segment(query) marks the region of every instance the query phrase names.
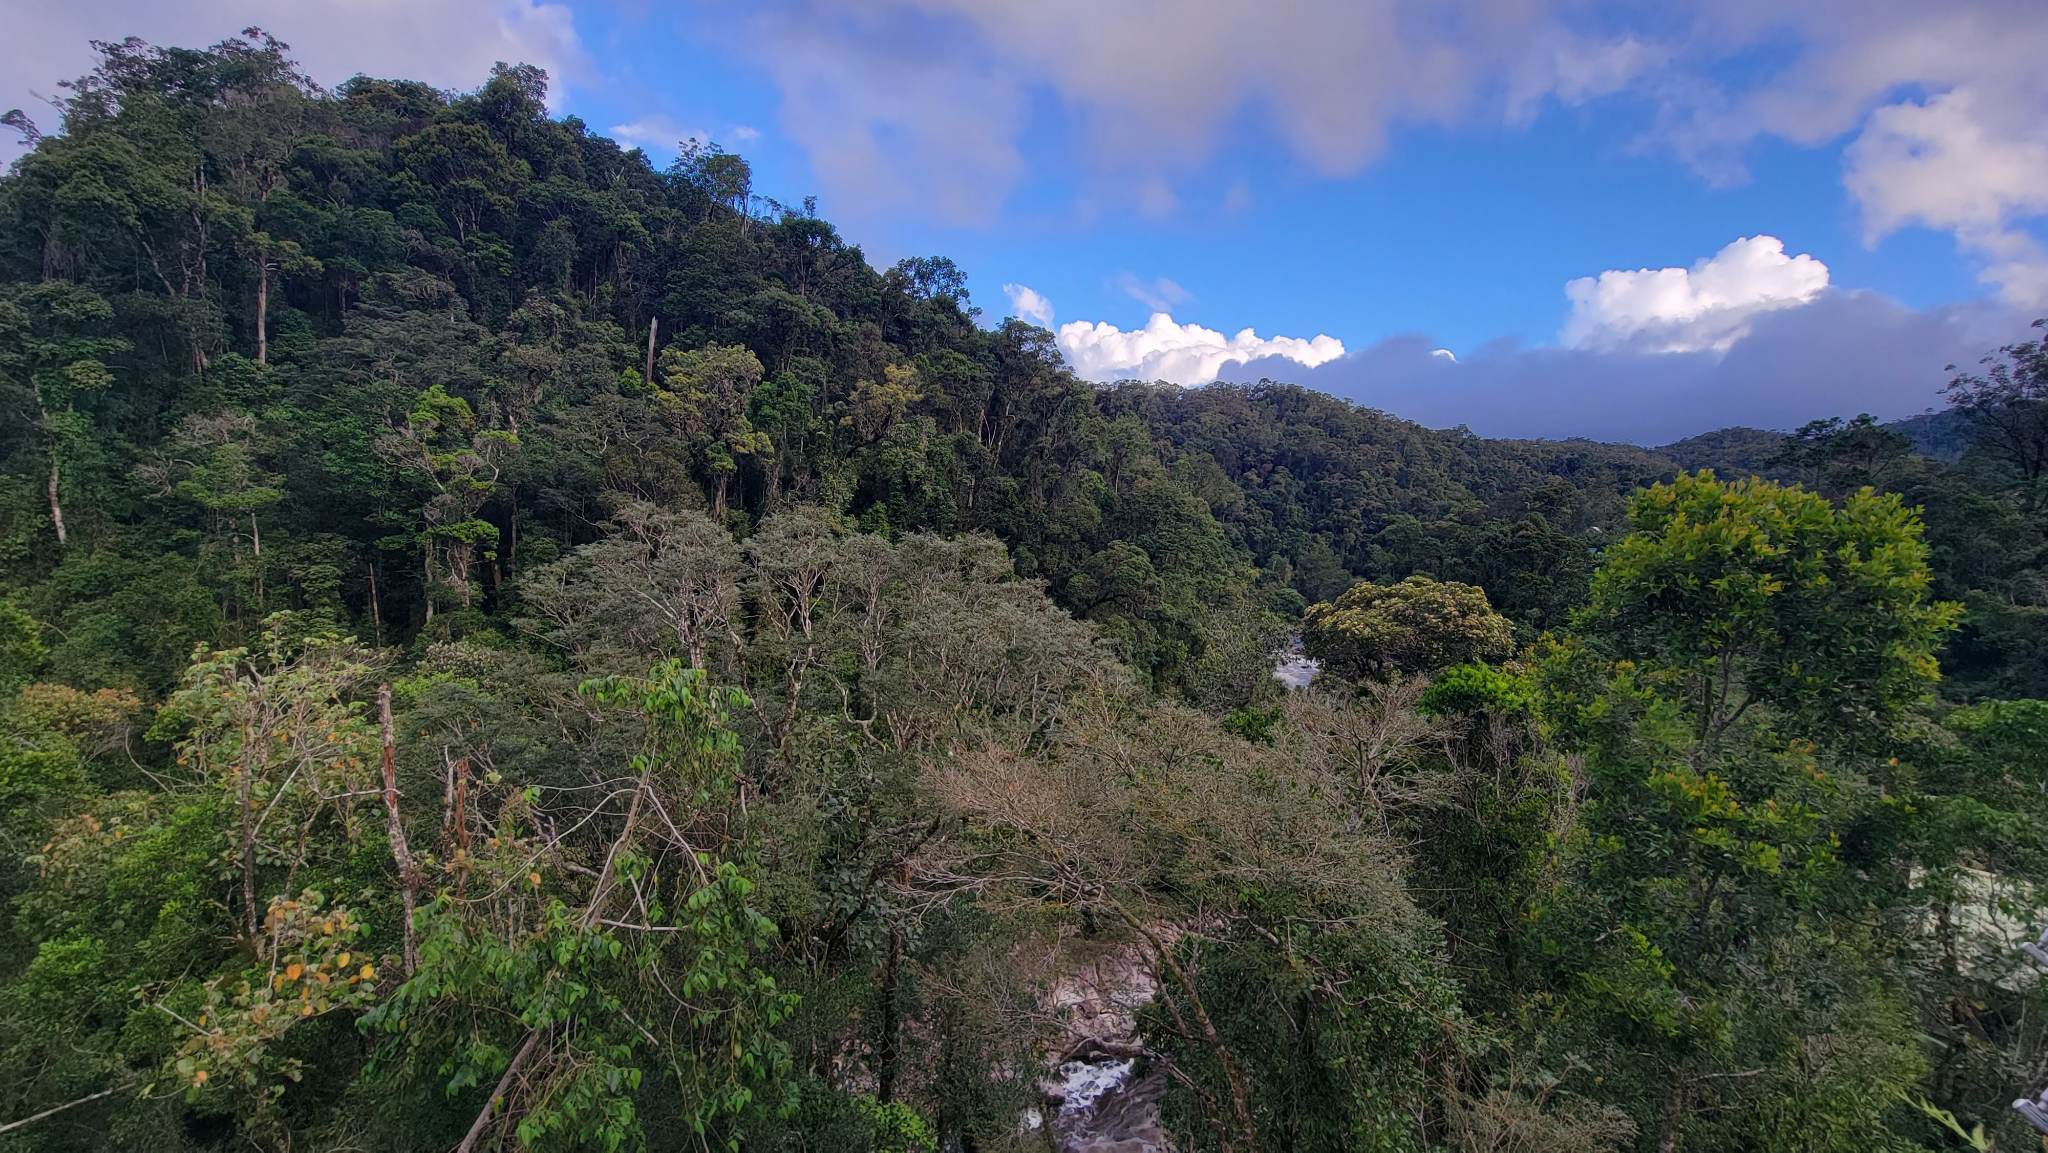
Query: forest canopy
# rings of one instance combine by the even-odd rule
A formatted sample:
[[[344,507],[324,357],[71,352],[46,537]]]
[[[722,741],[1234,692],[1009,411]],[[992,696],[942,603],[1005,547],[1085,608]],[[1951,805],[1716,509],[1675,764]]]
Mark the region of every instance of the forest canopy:
[[[10,114],[32,147],[0,181],[0,1150],[668,1149],[937,1151],[1069,1148],[1115,1116],[1191,1150],[1848,1151],[2024,1148],[2034,1137],[2007,1102],[2042,1089],[2044,987],[2017,949],[2048,921],[2047,353],[2020,341],[1949,381],[1941,426],[1823,418],[1790,434],[1735,429],[1664,448],[1478,439],[1291,387],[1082,382],[1041,327],[984,316],[944,257],[874,269],[816,210],[757,194],[742,156],[690,145],[666,168],[547,110],[544,73],[503,65],[469,93],[361,76],[324,91],[258,30],[201,51],[108,43],[48,134]],[[1298,643],[1322,673],[1299,689],[1272,675]],[[1108,1096],[1077,1096],[1072,1068],[1116,1071]]]

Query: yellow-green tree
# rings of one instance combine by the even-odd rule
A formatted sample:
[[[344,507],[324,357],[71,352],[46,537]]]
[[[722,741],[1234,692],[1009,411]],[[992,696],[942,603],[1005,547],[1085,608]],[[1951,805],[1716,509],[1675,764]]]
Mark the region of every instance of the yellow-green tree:
[[[1471,661],[1504,659],[1514,651],[1511,623],[1493,610],[1484,591],[1472,585],[1415,575],[1389,586],[1360,581],[1333,601],[1310,606],[1303,620],[1303,648],[1332,672],[1352,679],[1428,672]]]

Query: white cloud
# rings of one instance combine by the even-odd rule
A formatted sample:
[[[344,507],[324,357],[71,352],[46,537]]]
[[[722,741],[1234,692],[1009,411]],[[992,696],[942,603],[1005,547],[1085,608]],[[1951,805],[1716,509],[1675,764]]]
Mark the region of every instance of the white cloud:
[[[1429,356],[1454,364],[1458,362],[1457,354],[1446,348],[1434,348],[1429,351]]]
[[[701,145],[730,142],[743,145],[759,138],[758,130],[743,124],[731,126],[722,136],[702,127],[694,126],[665,115],[655,114],[627,123],[612,125],[607,131],[608,135],[623,144],[661,155],[673,155],[684,141],[694,141]]]
[[[666,154],[673,153],[684,140],[695,140],[702,143],[711,141],[711,134],[700,128],[692,128],[665,116],[655,115],[627,123],[610,126],[608,132],[610,136],[626,145]]]
[[[2048,305],[2048,262],[2032,239],[2013,226],[2014,220],[2048,211],[2048,134],[2030,124],[2011,124],[1969,88],[1959,88],[1919,102],[1907,101],[1877,109],[1845,153],[1845,183],[1863,209],[1867,238],[1872,242],[1899,228],[1914,224],[1953,231],[1961,243],[1989,259],[1983,277],[1999,285],[2010,302],[2022,306]]]
[[[293,56],[317,82],[332,86],[358,73],[420,80],[448,88],[472,89],[487,81],[493,62],[532,63],[551,74],[550,104],[559,110],[568,91],[593,73],[567,4],[540,0],[298,0],[284,5],[268,0],[101,0],[91,3],[10,5],[6,36],[0,38],[0,108],[20,106],[47,131],[57,127],[57,113],[36,95],[55,95],[57,82],[85,74],[98,63],[87,42],[137,36],[160,45],[201,48],[256,24],[291,45]]]
[[[1553,92],[1573,103],[1619,86],[1643,67],[1635,38],[1585,36],[1565,28],[1563,0],[1316,0],[1276,5],[1155,0],[882,0],[850,5],[822,0],[765,0],[732,10],[731,42],[756,56],[780,86],[788,134],[810,152],[836,201],[856,209],[939,210],[971,220],[992,220],[1013,183],[1032,171],[1020,152],[1036,103],[1049,92],[1064,118],[1056,162],[1081,176],[1083,199],[1157,217],[1178,210],[1177,185],[1231,146],[1244,125],[1268,130],[1296,157],[1325,175],[1353,173],[1378,156],[1396,124],[1456,122],[1484,108],[1502,116],[1512,98],[1526,104]]]
[[[1616,96],[1646,100],[1656,111],[1646,140],[1670,149],[1716,182],[1742,180],[1748,150],[1765,136],[1812,148],[1853,140],[1844,182],[1880,237],[1900,220],[1952,231],[2009,299],[2047,301],[2048,259],[2035,243],[2048,182],[2029,176],[2048,142],[2048,77],[2039,49],[2048,41],[2048,2],[2022,0],[1679,0],[1666,6],[1589,5],[1573,0],[1307,0],[1281,5],[1159,0],[875,0],[852,6],[821,0],[762,0],[730,17],[734,43],[756,53],[782,89],[789,135],[810,153],[835,202],[857,213],[886,208],[991,223],[1014,184],[1042,170],[1076,174],[1078,211],[1181,212],[1187,181],[1272,142],[1314,171],[1342,176],[1372,161],[1403,124],[1526,123],[1551,104],[1570,106]],[[1219,183],[1225,212],[1243,209],[1246,185]],[[1058,107],[1058,131],[1034,134],[1039,103]],[[1960,208],[1971,221],[1943,224]]]
[[[1123,272],[1113,279],[1114,286],[1153,312],[1170,312],[1176,307],[1193,299],[1191,293],[1170,278],[1162,277],[1151,280],[1142,279],[1129,272]]]
[[[1155,312],[1143,328],[1126,331],[1106,322],[1073,321],[1059,327],[1056,339],[1071,368],[1083,378],[1098,381],[1129,379],[1163,380],[1188,386],[1213,382],[1225,366],[1266,358],[1282,358],[1310,368],[1340,358],[1344,353],[1342,342],[1325,334],[1309,339],[1283,336],[1264,338],[1248,327],[1232,336],[1193,324],[1180,324],[1165,312]]]
[[[1810,148],[1850,137],[1844,157],[1844,185],[1860,206],[1872,242],[1909,223],[1947,230],[1983,262],[1982,278],[1999,285],[2010,304],[2048,306],[2048,260],[2027,233],[2026,222],[2048,211],[2048,70],[2040,66],[2040,46],[2048,41],[2048,6],[2033,0],[1945,0],[1941,3],[1882,0],[1699,0],[1685,62],[1649,87],[1662,106],[1658,136],[1702,171],[1722,180],[1742,177],[1744,151],[1760,137],[1773,136]],[[1780,63],[1769,71],[1744,66],[1715,72],[1715,64],[1760,50]]]
[[[809,0],[791,2],[725,9],[748,26],[733,31],[737,50],[759,52],[759,62],[780,90],[782,125],[788,137],[806,152],[831,201],[857,214],[882,209],[910,210],[955,223],[988,224],[997,218],[1001,195],[1026,169],[1017,141],[1026,121],[1027,93],[1018,77],[992,69],[986,61],[918,33],[903,1],[808,8]]]
[[[1561,335],[1563,344],[1577,348],[1622,348],[1647,352],[1724,351],[1747,334],[1752,319],[1761,313],[1803,305],[1815,299],[1830,283],[1826,265],[1809,255],[1787,256],[1782,242],[1774,236],[1742,237],[1688,268],[1614,270],[1572,280],[1564,288],[1572,308]]]
[[[1051,302],[1036,290],[1021,284],[1005,283],[1002,288],[1017,318],[1048,329],[1053,324],[1054,314]]]
[[[1622,90],[1665,61],[1668,49],[1630,35],[1602,40],[1558,31],[1542,38],[1511,77],[1506,94],[1505,116],[1510,123],[1526,123],[1534,118],[1546,97],[1555,97],[1560,104],[1573,107]]]

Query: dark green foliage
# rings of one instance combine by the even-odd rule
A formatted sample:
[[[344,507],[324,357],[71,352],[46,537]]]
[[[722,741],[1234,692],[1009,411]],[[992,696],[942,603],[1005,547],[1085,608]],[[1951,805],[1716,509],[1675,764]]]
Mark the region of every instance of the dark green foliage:
[[[1019,1147],[1049,1058],[1089,1045],[1136,1044],[1179,1148],[1569,1152],[1910,1151],[1981,1124],[2005,1147],[2026,1139],[2003,1107],[2043,1065],[2043,984],[2020,980],[2009,943],[2048,917],[2048,541],[2040,492],[2041,344],[2017,344],[1951,386],[1952,415],[1907,426],[1821,419],[1790,435],[1733,429],[1654,450],[1437,432],[1292,386],[1093,386],[1068,372],[1049,332],[1014,320],[988,327],[950,260],[921,256],[878,271],[816,211],[759,197],[743,157],[689,145],[667,170],[545,110],[545,75],[504,65],[468,94],[364,77],[322,92],[254,30],[201,52],[116,43],[71,91],[65,122],[0,178],[0,1126],[4,1149],[843,1149],[890,1153]],[[1137,1037],[1075,1036],[1090,962],[1141,987]],[[1328,679],[1290,693],[1270,673],[1295,631]]]

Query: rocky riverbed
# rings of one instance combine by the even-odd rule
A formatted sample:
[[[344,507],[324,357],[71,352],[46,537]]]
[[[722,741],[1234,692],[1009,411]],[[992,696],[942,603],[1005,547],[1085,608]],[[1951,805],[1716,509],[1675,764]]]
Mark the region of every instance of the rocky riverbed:
[[[1053,1147],[1060,1153],[1162,1153],[1173,1148],[1159,1122],[1159,1106],[1166,1084],[1164,1072],[1148,1066],[1137,1027],[1137,1014],[1157,993],[1154,978],[1136,948],[1102,946],[1081,942],[1071,944],[1046,1001],[1062,1025],[1052,1070],[1041,1086],[1047,1096],[1049,1117],[1036,1111],[1024,1119],[1028,1128],[1038,1129],[1049,1123]]]

